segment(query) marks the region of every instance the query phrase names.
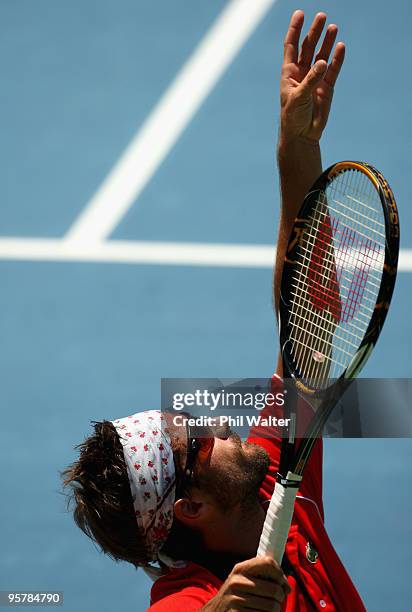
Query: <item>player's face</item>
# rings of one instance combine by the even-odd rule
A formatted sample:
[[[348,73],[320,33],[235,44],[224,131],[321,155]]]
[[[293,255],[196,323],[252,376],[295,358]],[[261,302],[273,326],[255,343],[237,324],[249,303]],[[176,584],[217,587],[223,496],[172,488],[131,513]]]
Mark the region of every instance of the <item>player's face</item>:
[[[213,497],[219,507],[225,511],[239,505],[247,507],[251,504],[256,504],[258,497],[258,492],[269,466],[269,458],[265,450],[260,446],[241,441],[240,437],[231,431],[227,424],[203,429],[198,437],[199,429],[192,430],[182,426],[176,427],[173,423],[173,415],[166,413],[169,428],[173,436],[173,445],[175,460],[180,467],[181,474],[189,463],[193,468],[193,476],[185,479],[185,484],[192,484]],[[192,417],[187,413],[179,413],[183,417]],[[200,444],[192,444],[194,437]]]
[[[267,472],[269,464],[269,458],[265,450],[260,446],[241,441],[240,437],[227,427],[221,428],[212,428],[211,433],[214,437],[213,446],[207,458],[200,456],[196,464],[195,473],[201,488],[213,495],[216,501],[222,509],[228,510],[237,505],[247,507],[256,503],[259,489]]]

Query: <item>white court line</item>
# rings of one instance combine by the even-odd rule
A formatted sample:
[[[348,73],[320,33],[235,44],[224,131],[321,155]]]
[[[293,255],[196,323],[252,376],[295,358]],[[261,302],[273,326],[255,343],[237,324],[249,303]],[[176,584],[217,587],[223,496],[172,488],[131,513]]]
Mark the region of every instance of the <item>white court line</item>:
[[[246,41],[267,13],[276,0],[232,0],[218,18],[151,113],[122,156],[67,233],[65,240],[91,243],[101,241],[108,237],[144,188],[175,143],[193,116]]]
[[[110,241],[94,244],[75,244],[59,239],[15,238],[0,238],[0,260],[44,261],[61,262],[144,264],[171,266],[200,266],[250,268],[270,268],[274,265],[275,247],[271,245],[223,244],[143,241]],[[412,272],[412,249],[400,249],[399,272]]]
[[[0,260],[13,260],[40,261],[120,263],[127,264],[148,264],[174,266],[250,267],[263,268],[273,266],[275,254],[274,245],[253,245],[185,243],[146,241],[108,241],[101,243],[73,243],[59,239],[0,238]]]

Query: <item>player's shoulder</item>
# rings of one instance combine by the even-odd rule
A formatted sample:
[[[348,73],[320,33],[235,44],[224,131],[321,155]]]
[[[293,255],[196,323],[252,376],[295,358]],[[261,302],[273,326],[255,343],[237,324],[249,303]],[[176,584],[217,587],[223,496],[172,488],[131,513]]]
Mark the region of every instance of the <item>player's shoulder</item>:
[[[169,612],[187,610],[188,612],[199,609],[199,605],[203,606],[216,594],[223,582],[211,572],[205,568],[192,562],[188,562],[185,567],[171,569],[155,581],[151,590],[151,607],[148,609],[152,612],[160,612],[164,610]]]

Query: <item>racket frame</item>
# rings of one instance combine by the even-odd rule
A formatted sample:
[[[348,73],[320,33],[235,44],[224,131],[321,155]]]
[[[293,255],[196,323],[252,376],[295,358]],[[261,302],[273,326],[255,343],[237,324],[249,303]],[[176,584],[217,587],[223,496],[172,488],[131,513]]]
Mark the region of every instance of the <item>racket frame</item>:
[[[299,392],[309,398],[323,399],[330,393],[329,389],[320,390],[303,382],[297,365],[294,361],[290,348],[291,329],[289,323],[292,286],[289,280],[292,275],[297,253],[306,228],[311,221],[310,214],[319,198],[320,193],[324,192],[330,182],[341,173],[349,169],[358,170],[367,176],[375,186],[381,201],[385,225],[385,246],[384,263],[379,291],[373,313],[363,339],[350,363],[340,378],[349,379],[355,378],[365,364],[378,338],[386,317],[393,292],[396,279],[399,248],[399,219],[395,199],[387,181],[377,169],[364,162],[344,161],[332,165],[322,173],[306,196],[291,233],[284,260],[280,289],[279,312],[279,333],[283,365],[286,370],[283,375],[293,379]],[[342,392],[343,383],[337,378],[336,383]]]

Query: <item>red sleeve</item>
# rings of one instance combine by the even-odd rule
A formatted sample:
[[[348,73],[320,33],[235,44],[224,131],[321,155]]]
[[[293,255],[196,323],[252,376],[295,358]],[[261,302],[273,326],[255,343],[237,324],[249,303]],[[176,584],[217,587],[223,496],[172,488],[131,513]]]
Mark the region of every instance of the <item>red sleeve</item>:
[[[206,569],[194,563],[190,563],[184,568],[171,570],[164,576],[158,579],[154,584],[151,591],[151,603],[150,612],[192,612],[200,610],[210,599],[215,596],[223,582]]]
[[[160,600],[151,606],[147,611],[154,612],[195,612],[200,610],[212,597],[200,589],[193,588],[184,590],[186,592],[172,594]]]
[[[269,472],[263,484],[261,492],[264,498],[270,498],[273,492],[277,473],[279,466],[281,447],[281,440],[271,426],[258,426],[252,427],[247,441],[261,445],[268,453],[271,461]],[[300,489],[300,495],[307,497],[314,501],[317,505],[323,520],[322,477],[322,440],[320,437],[315,444],[305,469],[304,475]],[[279,418],[283,416],[282,411],[278,406],[266,406],[261,413],[261,423],[270,416]],[[271,393],[275,396],[284,390],[282,379],[275,374],[271,381]],[[302,407],[299,411],[300,416],[307,414],[309,419],[311,408],[306,403],[302,403]]]

